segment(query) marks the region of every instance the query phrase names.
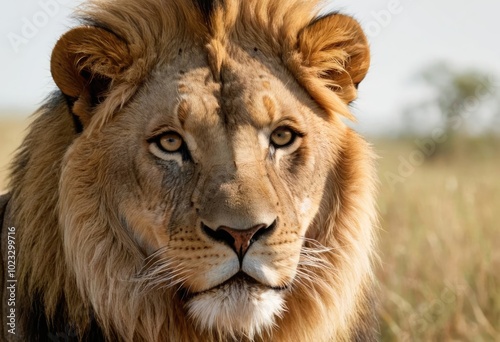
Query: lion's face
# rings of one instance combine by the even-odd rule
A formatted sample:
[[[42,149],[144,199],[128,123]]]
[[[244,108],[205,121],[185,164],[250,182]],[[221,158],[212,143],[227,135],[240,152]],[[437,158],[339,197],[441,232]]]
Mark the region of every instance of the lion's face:
[[[67,160],[79,160],[77,167],[69,161],[65,171],[68,184],[80,184],[82,180],[74,179],[95,174],[93,182],[100,183],[116,206],[114,210],[124,228],[147,257],[142,271],[154,286],[172,288],[182,297],[191,316],[204,328],[229,327],[228,331],[239,331],[251,335],[265,327],[269,327],[285,307],[284,299],[296,276],[299,263],[308,261],[300,254],[308,228],[318,210],[331,160],[337,128],[326,120],[294,80],[278,67],[272,70],[249,53],[242,51],[221,72],[221,81],[214,80],[210,69],[203,58],[192,59],[201,53],[188,51],[169,66],[155,71],[130,104],[119,113],[116,118],[98,133],[84,133],[75,143]],[[101,165],[95,166],[95,152],[100,154]]]
[[[55,46],[51,62],[52,75],[67,102],[75,124],[75,133],[63,159],[57,198],[60,234],[64,248],[64,262],[73,277],[66,281],[78,289],[79,303],[99,319],[108,337],[119,335],[124,340],[208,340],[226,339],[225,337],[288,340],[287,330],[305,336],[302,340],[353,335],[350,323],[358,321],[356,308],[370,277],[371,226],[373,215],[371,165],[367,146],[344,125],[339,116],[350,116],[348,104],[356,98],[356,89],[369,68],[369,47],[360,27],[352,18],[337,14],[313,18],[314,2],[244,1],[217,2],[206,14],[192,1],[146,2],[156,10],[138,15],[136,3],[122,0],[95,4],[89,15],[104,24],[77,27],[64,35]],[[73,316],[78,320],[77,306],[71,306]],[[311,313],[320,320],[306,320]]]

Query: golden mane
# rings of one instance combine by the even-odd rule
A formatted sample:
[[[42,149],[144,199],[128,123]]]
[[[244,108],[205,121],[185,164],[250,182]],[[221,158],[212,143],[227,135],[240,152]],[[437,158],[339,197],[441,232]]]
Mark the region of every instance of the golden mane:
[[[127,234],[119,231],[120,219],[91,197],[76,210],[92,212],[93,228],[100,225],[112,227],[105,233],[97,229],[89,241],[68,241],[60,228],[70,223],[59,217],[59,212],[66,209],[67,198],[60,197],[60,181],[65,156],[80,133],[75,131],[73,119],[68,110],[68,99],[57,93],[36,114],[36,118],[13,163],[9,188],[11,193],[5,223],[18,226],[18,290],[20,321],[27,331],[37,326],[41,330],[33,334],[39,338],[57,332],[93,341],[101,339],[137,341],[216,341],[222,338],[217,330],[202,336],[184,316],[182,304],[170,290],[144,288],[142,280],[124,282],[123,279],[135,279],[140,272],[144,255]],[[305,29],[318,20],[319,1],[243,0],[216,1],[208,7],[189,0],[168,1],[152,0],[92,0],[81,9],[78,15],[84,25],[98,28],[117,36],[124,44],[117,47],[117,56],[108,56],[120,65],[111,81],[110,91],[99,106],[91,128],[98,130],[112,120],[115,113],[127,104],[155,68],[166,65],[182,51],[194,45],[204,46],[212,73],[216,79],[234,45],[259,50],[269,59],[285,66],[333,122],[341,115],[352,118],[347,105],[356,98],[356,87],[366,73],[369,62],[365,37],[354,35],[340,14],[337,26],[324,36],[316,37]],[[335,143],[339,146],[338,154],[334,156],[336,167],[328,174],[320,210],[306,236],[305,249],[321,247],[316,266],[302,265],[300,271],[305,277],[291,288],[286,314],[276,319],[276,328],[255,338],[259,341],[320,341],[326,336],[335,336],[337,341],[365,340],[375,335],[374,328],[375,315],[372,301],[375,210],[374,199],[375,187],[374,158],[368,145],[352,131],[345,129]],[[84,45],[67,47],[80,58],[75,59],[77,69],[99,73],[100,60],[82,57]],[[82,250],[81,258],[92,262],[75,270],[70,265],[80,262],[66,259],[67,249]],[[107,278],[91,278],[96,273],[114,275]],[[98,335],[92,335],[96,324],[100,329]],[[52,64],[53,75],[61,66]],[[94,55],[105,54],[97,48]],[[61,89],[70,86],[58,83]],[[93,289],[86,293],[82,288]]]
[[[353,101],[356,95],[355,88],[364,76],[369,66],[369,60],[361,60],[356,57],[365,52],[362,44],[348,44],[353,38],[348,32],[342,23],[327,35],[320,37],[299,35],[318,15],[320,1],[281,1],[277,0],[241,1],[234,0],[216,1],[207,19],[197,7],[194,1],[169,1],[147,0],[139,2],[118,0],[105,1],[93,0],[80,9],[79,16],[84,24],[101,27],[115,34],[126,42],[131,63],[115,82],[119,84],[108,100],[105,112],[111,115],[133,95],[141,81],[155,66],[168,64],[184,47],[194,44],[206,45],[209,61],[216,75],[224,60],[224,56],[231,43],[237,42],[240,46],[255,46],[271,58],[279,58],[308,89],[313,97],[331,114],[340,114],[353,119],[347,106],[342,100]],[[348,63],[357,63],[360,75],[351,75],[346,68]],[[321,76],[333,72],[337,73],[343,77],[336,77],[336,81]],[[340,97],[331,97],[331,87],[340,91]],[[88,59],[80,68],[84,70],[93,61]],[[298,39],[302,40],[302,51],[297,51]],[[101,125],[110,118],[104,116]],[[353,51],[346,51],[347,46]]]

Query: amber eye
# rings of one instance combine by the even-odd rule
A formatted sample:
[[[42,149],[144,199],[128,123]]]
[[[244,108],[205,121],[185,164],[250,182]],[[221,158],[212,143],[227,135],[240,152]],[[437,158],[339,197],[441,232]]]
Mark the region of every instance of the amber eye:
[[[170,153],[179,151],[183,145],[183,141],[182,137],[178,134],[174,132],[168,132],[164,134],[157,140],[157,144],[160,149],[166,152],[170,152]]]
[[[296,133],[289,128],[285,127],[280,127],[273,131],[271,135],[271,143],[277,147],[284,147],[289,145],[292,144],[296,136]]]

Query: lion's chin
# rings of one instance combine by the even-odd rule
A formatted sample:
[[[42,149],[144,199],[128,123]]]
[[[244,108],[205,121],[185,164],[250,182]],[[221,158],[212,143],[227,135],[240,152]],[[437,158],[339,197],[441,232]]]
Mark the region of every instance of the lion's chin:
[[[251,340],[257,335],[273,326],[276,317],[280,317],[284,310],[284,301],[282,291],[240,279],[226,282],[217,287],[192,296],[186,303],[189,314],[203,331],[214,331],[221,335],[231,336],[236,339],[244,335]]]

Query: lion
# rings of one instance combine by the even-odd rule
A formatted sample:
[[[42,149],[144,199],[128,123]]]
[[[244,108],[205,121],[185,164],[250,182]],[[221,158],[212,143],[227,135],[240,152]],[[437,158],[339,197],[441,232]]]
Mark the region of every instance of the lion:
[[[245,0],[92,0],[79,11],[80,25],[61,36],[51,56],[51,74],[58,88],[40,108],[12,164],[8,192],[0,201],[3,266],[3,341],[376,341],[378,333],[374,274],[376,213],[374,155],[368,143],[350,128],[343,118],[353,119],[349,104],[356,99],[358,86],[368,72],[370,56],[368,42],[359,24],[353,18],[337,13],[320,14],[318,1]]]

